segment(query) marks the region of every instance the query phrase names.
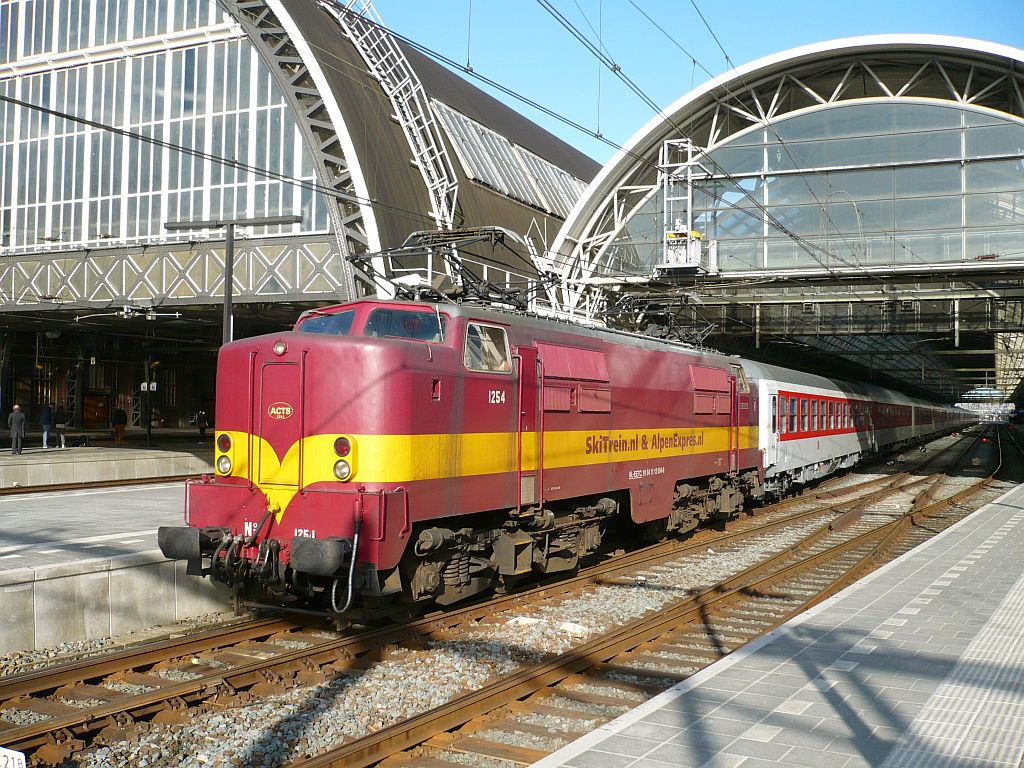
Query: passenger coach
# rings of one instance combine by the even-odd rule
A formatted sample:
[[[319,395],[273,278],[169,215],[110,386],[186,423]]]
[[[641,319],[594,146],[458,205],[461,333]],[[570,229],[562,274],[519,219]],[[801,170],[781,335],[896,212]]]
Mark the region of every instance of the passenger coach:
[[[744,361],[744,368],[757,387],[762,408],[759,420],[759,446],[762,454],[765,492],[781,498],[791,485],[803,484],[855,465],[867,454],[896,450],[927,437],[955,429],[974,420],[968,411],[912,398],[897,392],[870,385],[845,382],[762,363]]]

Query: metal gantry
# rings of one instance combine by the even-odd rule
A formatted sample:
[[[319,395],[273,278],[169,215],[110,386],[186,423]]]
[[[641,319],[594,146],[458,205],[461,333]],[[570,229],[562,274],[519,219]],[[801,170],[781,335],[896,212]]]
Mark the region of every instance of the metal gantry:
[[[289,103],[314,159],[314,168],[320,185],[324,188],[333,232],[341,262],[339,267],[345,278],[345,287],[338,293],[341,299],[353,298],[356,280],[361,277],[353,269],[348,259],[381,248],[369,193],[351,146],[341,107],[334,98],[316,59],[286,22],[288,12],[279,0],[225,0],[225,4],[246,31],[250,40],[262,57]]]
[[[320,0],[320,5],[336,20],[367,65],[370,72],[379,83],[390,100],[413,154],[414,161],[422,175],[432,203],[432,214],[438,229],[452,229],[456,214],[458,181],[428,97],[416,72],[380,18],[370,0],[351,0],[347,4],[331,0]]]

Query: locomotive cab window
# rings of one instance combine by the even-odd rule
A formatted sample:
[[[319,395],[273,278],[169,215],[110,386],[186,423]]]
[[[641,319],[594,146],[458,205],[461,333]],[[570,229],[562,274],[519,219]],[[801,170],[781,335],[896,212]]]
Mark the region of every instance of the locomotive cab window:
[[[442,342],[445,328],[445,318],[433,312],[385,308],[377,308],[371,312],[365,326],[364,335],[368,337],[381,337],[404,338],[430,342]]]
[[[503,328],[478,324],[470,322],[467,327],[464,361],[465,366],[470,370],[503,373],[511,371],[510,357],[506,332]]]
[[[313,333],[331,335],[346,336],[350,333],[355,315],[354,310],[332,313],[320,313],[315,310],[299,320],[296,330],[302,333]]]

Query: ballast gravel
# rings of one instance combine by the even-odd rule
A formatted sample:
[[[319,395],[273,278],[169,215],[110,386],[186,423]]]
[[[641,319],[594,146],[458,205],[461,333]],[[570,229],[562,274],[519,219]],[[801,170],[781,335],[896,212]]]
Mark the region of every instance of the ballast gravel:
[[[521,768],[521,764],[511,761],[499,758],[445,750],[436,753],[438,758],[446,761],[478,768]]]
[[[514,725],[510,725],[509,730],[491,729],[475,731],[471,734],[473,737],[506,745],[522,747],[550,752],[553,752],[565,745],[566,740],[553,735],[543,736],[514,729]]]
[[[515,722],[546,728],[557,731],[573,733],[584,733],[591,730],[603,721],[599,719],[595,719],[549,715],[532,712],[516,713]]]
[[[0,711],[0,720],[18,725],[33,725],[44,721],[50,719],[50,716],[26,710],[15,708],[8,708]]]
[[[116,636],[112,636],[80,641],[65,642],[49,648],[33,650],[18,650],[0,656],[0,679],[39,669],[81,660],[163,637],[172,637],[196,632],[216,626],[221,626],[232,617],[225,613],[213,613],[194,617],[173,625],[160,626]]]

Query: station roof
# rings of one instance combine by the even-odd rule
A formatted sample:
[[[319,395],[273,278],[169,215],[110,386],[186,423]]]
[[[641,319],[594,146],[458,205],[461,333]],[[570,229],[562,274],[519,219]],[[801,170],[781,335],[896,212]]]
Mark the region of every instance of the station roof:
[[[1024,342],[1021,305],[1024,294],[1024,245],[997,253],[965,253],[950,262],[899,261],[898,232],[889,232],[896,254],[891,263],[862,264],[837,258],[805,244],[807,266],[785,268],[770,264],[724,268],[718,273],[658,272],[645,282],[623,279],[612,299],[626,295],[635,307],[650,307],[641,324],[660,312],[678,332],[701,335],[711,346],[775,362],[858,378],[947,403],[975,394],[1024,400]],[[763,127],[766,143],[785,144],[773,127],[781,120],[843,105],[907,103],[948,106],[996,117],[1010,125],[1024,125],[1024,51],[984,41],[933,35],[881,35],[830,41],[789,50],[738,67],[685,94],[636,133],[597,176],[566,221],[553,246],[567,270],[580,263],[570,279],[611,284],[624,276],[610,264],[613,246],[642,200],[649,206],[659,184],[660,154],[669,139],[688,138],[703,152],[727,145],[735,137],[753,135]],[[1006,209],[1007,232],[1021,232],[1024,211]],[[1024,193],[1024,169],[1017,169],[1016,194]],[[836,169],[826,166],[797,169],[823,175]],[[765,181],[754,172],[748,188]],[[773,223],[763,205],[766,227]]]

